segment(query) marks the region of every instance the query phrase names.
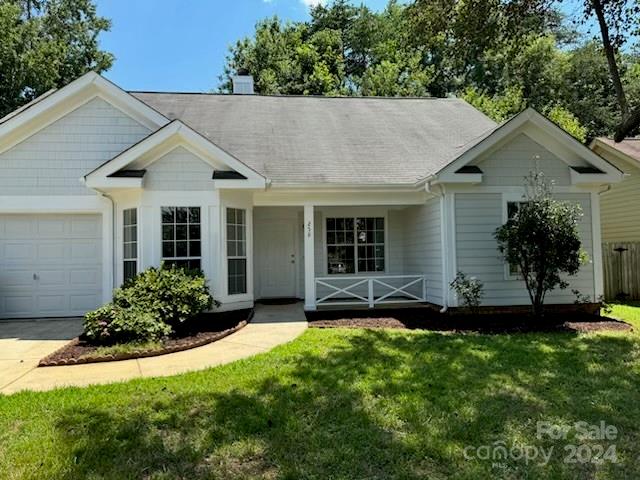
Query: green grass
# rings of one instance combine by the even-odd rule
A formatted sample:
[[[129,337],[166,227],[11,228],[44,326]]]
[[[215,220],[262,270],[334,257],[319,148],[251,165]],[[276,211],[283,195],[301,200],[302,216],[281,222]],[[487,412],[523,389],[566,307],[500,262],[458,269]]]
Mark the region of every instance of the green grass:
[[[260,478],[311,479],[526,478],[640,478],[640,336],[636,333],[478,335],[386,330],[310,329],[298,340],[256,357],[209,370],[173,377],[132,381],[122,384],[0,397],[0,478],[88,479]],[[536,421],[545,421],[567,426],[579,421],[613,424],[620,432],[614,442],[586,442],[590,445],[616,443],[618,463],[572,464],[563,462],[565,445],[576,440],[536,439]],[[495,464],[488,460],[465,459],[464,447],[487,445],[502,441],[507,445],[555,447],[549,466],[512,459]],[[640,316],[640,308],[619,308],[620,314]]]
[[[612,309],[610,313],[602,313],[614,318],[623,320],[632,325],[636,330],[640,330],[640,302],[630,302],[626,303],[617,303],[611,304]]]
[[[118,344],[107,346],[102,346],[97,348],[89,354],[83,356],[93,357],[102,356],[124,354],[128,354],[140,351],[150,351],[162,349],[164,344],[160,341],[148,341],[146,342],[135,342]]]

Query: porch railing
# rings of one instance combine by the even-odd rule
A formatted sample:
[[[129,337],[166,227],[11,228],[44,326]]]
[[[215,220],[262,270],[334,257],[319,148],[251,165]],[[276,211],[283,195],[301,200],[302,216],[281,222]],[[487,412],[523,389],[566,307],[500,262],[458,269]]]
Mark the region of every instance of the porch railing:
[[[327,305],[339,306],[358,305],[366,305],[370,308],[383,304],[394,304],[426,302],[426,279],[424,275],[387,275],[383,276],[352,276],[346,277],[336,276],[315,278],[316,296],[316,306]]]

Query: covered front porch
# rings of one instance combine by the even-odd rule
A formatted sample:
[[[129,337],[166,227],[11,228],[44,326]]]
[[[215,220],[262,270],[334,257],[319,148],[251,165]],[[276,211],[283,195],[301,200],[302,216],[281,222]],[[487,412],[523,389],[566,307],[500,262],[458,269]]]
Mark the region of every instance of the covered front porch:
[[[442,265],[439,198],[416,204],[402,204],[346,206],[336,205],[313,205],[253,206],[254,248],[254,299],[295,298],[304,299],[304,306],[307,311],[332,308],[373,308],[428,303],[441,304],[442,288]]]

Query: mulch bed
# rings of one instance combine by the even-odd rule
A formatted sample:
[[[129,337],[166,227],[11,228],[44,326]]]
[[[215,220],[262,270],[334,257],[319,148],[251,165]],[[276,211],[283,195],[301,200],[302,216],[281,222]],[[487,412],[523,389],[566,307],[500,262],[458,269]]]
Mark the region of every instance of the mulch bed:
[[[64,346],[41,360],[38,365],[40,367],[70,365],[116,361],[157,356],[187,350],[208,344],[221,339],[243,328],[250,320],[253,314],[253,310],[242,310],[238,311],[212,314],[203,314],[187,322],[175,336],[163,340],[161,348],[149,350],[138,350],[130,352],[106,355],[94,354],[100,346],[89,343],[81,336],[74,339]]]
[[[542,320],[538,320],[530,316],[505,314],[495,315],[486,314],[477,316],[441,314],[422,309],[405,311],[381,312],[381,317],[372,317],[370,312],[350,312],[349,316],[342,315],[327,311],[324,319],[321,312],[314,312],[314,316],[309,319],[309,326],[313,328],[375,328],[414,329],[463,333],[469,332],[495,334],[506,333],[533,332],[550,332],[557,331],[583,333],[602,331],[631,331],[632,327],[627,323],[606,317],[588,314],[577,314],[546,317]]]

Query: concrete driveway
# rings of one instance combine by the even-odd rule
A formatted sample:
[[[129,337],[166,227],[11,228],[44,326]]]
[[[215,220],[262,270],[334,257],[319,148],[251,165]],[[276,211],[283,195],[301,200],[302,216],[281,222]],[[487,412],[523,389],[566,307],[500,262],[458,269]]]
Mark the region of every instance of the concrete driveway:
[[[80,334],[82,330],[82,318],[77,318],[59,319],[19,320],[11,321],[0,320],[0,391],[18,380],[37,367],[39,360],[61,347]]]

